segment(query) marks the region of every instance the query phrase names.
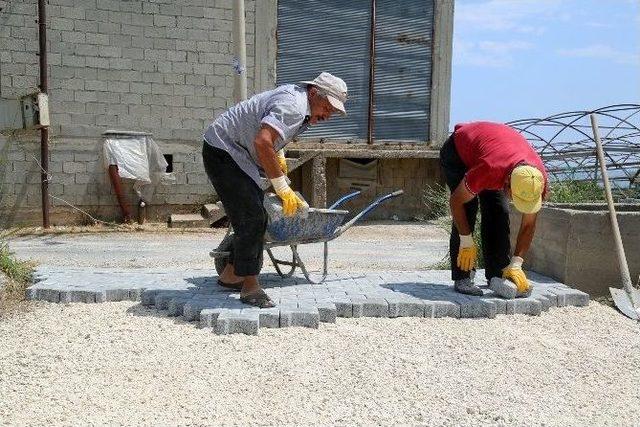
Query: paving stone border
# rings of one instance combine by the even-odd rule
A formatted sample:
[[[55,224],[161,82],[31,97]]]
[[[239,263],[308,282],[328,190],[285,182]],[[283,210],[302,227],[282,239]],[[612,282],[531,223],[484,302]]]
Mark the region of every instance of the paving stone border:
[[[29,299],[61,303],[81,302],[90,303],[127,300],[138,301],[144,306],[167,311],[169,316],[181,316],[187,321],[198,322],[201,327],[210,328],[217,334],[245,333],[258,334],[260,328],[274,328],[296,326],[316,328],[323,322],[335,323],[338,317],[350,318],[365,317],[416,317],[493,318],[499,314],[520,314],[537,315],[553,307],[589,305],[589,295],[546,277],[533,273],[527,274],[535,289],[530,297],[507,300],[497,297],[484,285],[482,297],[468,296],[456,293],[452,288],[448,271],[387,272],[375,273],[332,273],[323,284],[314,285],[299,277],[283,279],[271,272],[262,276],[262,284],[277,306],[269,309],[258,309],[241,303],[238,295],[216,285],[217,277],[208,270],[180,270],[154,269],[137,270],[82,268],[65,268],[40,266],[35,273],[36,283],[27,290]],[[483,277],[483,272],[479,271],[476,277]]]

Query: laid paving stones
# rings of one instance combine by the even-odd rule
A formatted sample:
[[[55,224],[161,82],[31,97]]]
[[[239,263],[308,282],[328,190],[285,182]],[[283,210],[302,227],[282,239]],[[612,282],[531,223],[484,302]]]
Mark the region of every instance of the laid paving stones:
[[[485,286],[481,286],[485,295],[476,297],[459,294],[452,289],[448,271],[356,273],[332,273],[322,285],[309,284],[304,278],[295,277],[283,279],[272,273],[262,275],[262,283],[267,293],[278,306],[261,310],[242,303],[238,294],[218,286],[210,270],[187,270],[155,269],[137,270],[82,268],[68,268],[39,266],[35,273],[36,283],[28,289],[28,299],[66,303],[96,303],[127,300],[140,301],[141,305],[163,311],[169,316],[181,317],[217,334],[258,334],[261,328],[305,327],[318,328],[321,323],[335,323],[337,318],[380,317],[390,318],[415,317],[493,318],[500,314],[517,314],[538,315],[555,307],[589,305],[589,298],[587,294],[535,273],[528,274],[534,289],[530,297],[507,300],[500,298]]]

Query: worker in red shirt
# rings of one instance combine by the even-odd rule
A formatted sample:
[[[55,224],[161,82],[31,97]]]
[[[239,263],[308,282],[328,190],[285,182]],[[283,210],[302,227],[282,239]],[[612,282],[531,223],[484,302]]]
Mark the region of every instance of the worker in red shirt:
[[[523,259],[531,243],[534,234],[537,214],[541,207],[542,199],[546,194],[548,183],[547,173],[539,156],[523,136],[507,125],[488,122],[473,122],[456,125],[454,132],[444,144],[440,152],[440,160],[447,184],[451,192],[450,205],[453,221],[450,239],[450,255],[455,291],[471,295],[483,295],[482,290],[473,282],[477,253],[477,248],[472,237],[479,203],[482,218],[481,235],[486,278],[489,283],[489,288],[502,297],[529,296],[531,287],[522,269]],[[523,214],[513,256],[510,249],[509,198],[516,209]]]

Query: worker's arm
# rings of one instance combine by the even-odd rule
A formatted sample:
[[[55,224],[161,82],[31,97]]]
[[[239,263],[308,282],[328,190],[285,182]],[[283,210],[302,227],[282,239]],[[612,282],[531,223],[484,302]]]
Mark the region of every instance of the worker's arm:
[[[534,235],[537,214],[522,214],[521,225],[518,233],[515,250],[509,265],[503,271],[503,277],[513,282],[516,286],[520,296],[528,295],[531,291],[531,287],[526,275],[522,269],[523,262],[523,258],[530,246]]]
[[[280,136],[277,131],[270,126],[266,125],[262,125],[255,138],[254,143],[259,161],[268,178],[273,179],[283,176],[283,172],[278,161],[274,145],[277,140]]]
[[[476,195],[469,191],[463,180],[454,191],[450,198],[450,207],[454,223],[459,232],[460,242],[456,263],[459,268],[464,271],[469,271],[473,269],[475,265],[477,253],[477,249],[472,236],[471,231],[464,207],[464,204],[473,199]]]
[[[265,173],[270,180],[274,190],[282,201],[283,212],[285,216],[290,216],[295,214],[299,207],[308,206],[305,202],[295,194],[286,181],[286,177],[283,175],[283,171],[279,163],[277,155],[273,145],[280,135],[275,129],[268,125],[263,125],[258,132],[254,141],[255,146],[259,161]]]
[[[524,258],[524,256],[528,250],[532,241],[535,232],[537,213],[532,214],[522,214],[521,223],[517,238],[514,254],[514,256]]]
[[[475,196],[475,194],[469,191],[463,179],[450,196],[449,203],[453,220],[456,227],[460,235],[470,235],[471,231],[465,211],[464,204],[472,200]]]

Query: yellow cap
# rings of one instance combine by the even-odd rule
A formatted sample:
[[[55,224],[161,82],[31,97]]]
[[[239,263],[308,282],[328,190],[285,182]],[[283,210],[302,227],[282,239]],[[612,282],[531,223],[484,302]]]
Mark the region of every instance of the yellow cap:
[[[542,202],[542,194],[544,187],[544,179],[541,171],[532,166],[526,165],[521,165],[513,169],[510,180],[511,194],[515,207],[518,211],[526,214],[535,213],[540,210]]]

